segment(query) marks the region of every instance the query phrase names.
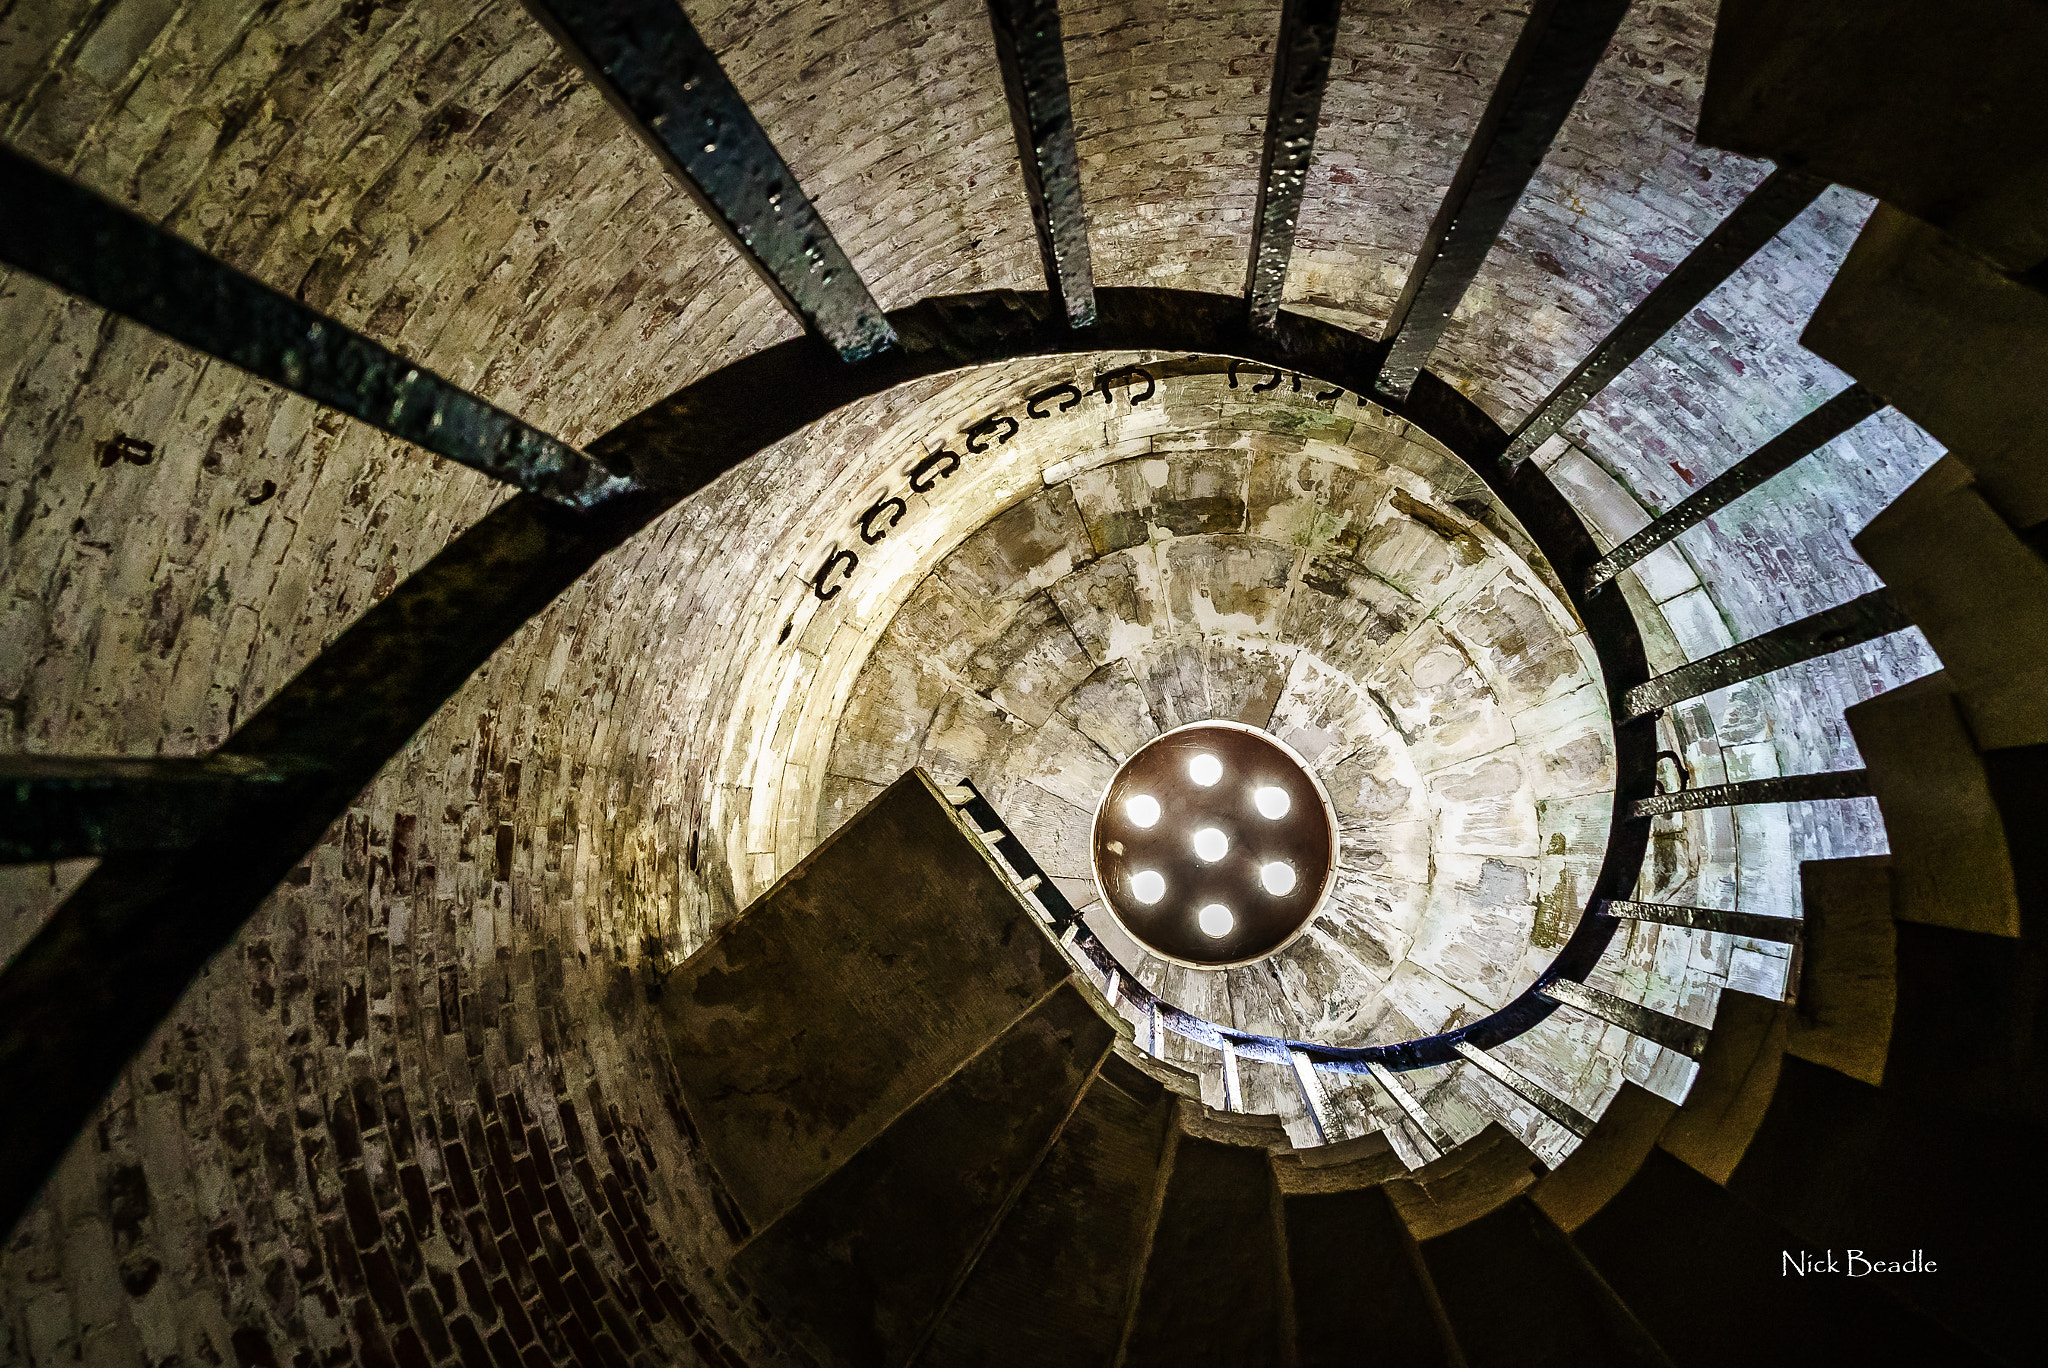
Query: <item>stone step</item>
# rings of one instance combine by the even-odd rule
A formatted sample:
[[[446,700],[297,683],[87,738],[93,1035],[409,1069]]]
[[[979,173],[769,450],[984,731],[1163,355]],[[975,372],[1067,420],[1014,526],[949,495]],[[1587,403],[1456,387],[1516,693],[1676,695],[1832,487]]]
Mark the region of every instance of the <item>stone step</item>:
[[[2003,272],[1961,242],[1896,208],[1882,204],[1873,213],[1802,334],[1802,344],[1839,367],[1932,434],[1977,480],[1986,503],[2012,527],[2024,531],[2048,519],[2048,470],[2038,458],[2048,421],[2036,399],[2048,378],[2048,294]],[[1970,555],[1974,548],[1956,546],[1957,555]]]
[[[2025,926],[2007,828],[1983,757],[1974,747],[1947,672],[1938,673],[1846,711],[1872,777],[1893,851],[1881,862],[1806,867],[1810,936],[1800,1008],[1787,1041],[1792,1052],[1928,1106],[2048,1120],[2048,1023],[2039,1007],[2048,977],[2039,945],[2020,939]],[[1809,1023],[1831,1017],[1829,1032],[1816,1034]]]
[[[1462,1363],[1444,1310],[1415,1240],[1385,1189],[1370,1185],[1349,1191],[1293,1193],[1283,1199],[1287,1262],[1293,1302],[1298,1368],[1349,1368],[1366,1360],[1424,1368],[1449,1368]]]
[[[1120,1041],[1116,1049],[1117,1055],[1130,1065],[1178,1095],[1199,1102],[1202,1098],[1201,1079],[1194,1073],[1159,1058],[1134,1041]]]
[[[1801,866],[1803,934],[1794,1013],[1787,1023],[1786,1051],[1875,1086],[1882,1084],[1892,1044],[1896,1001],[1898,940],[1894,915],[1893,855],[1806,862]]]
[[[1843,1251],[1854,1248],[1887,1260],[1907,1260],[1916,1248],[1938,1264],[1935,1273],[1887,1276],[1890,1292],[1996,1359],[2032,1362],[2048,1336],[2048,1306],[2038,1294],[2045,1269],[2037,1236],[2048,1199],[2040,1156],[2048,1150],[2048,1129],[2025,1121],[1929,1106],[1792,1055],[1782,1059],[1771,1104],[1725,1186],[1779,1223],[1807,1249]],[[1909,1029],[1903,1018],[1895,1024],[1894,1043]],[[1912,951],[1902,940],[1901,965]]]
[[[1571,1236],[1579,1251],[1682,1368],[1719,1368],[1731,1364],[1808,1363],[1983,1364],[1991,1361],[1888,1293],[1901,1278],[1848,1278],[1843,1247],[1834,1249],[1836,1272],[1790,1272],[1788,1262],[1809,1251],[1802,1241],[1759,1210],[1660,1148],[1652,1148],[1629,1183]]]
[[[1971,1114],[1990,1126],[2009,1120],[2048,1124],[2048,960],[2037,946],[2013,938],[1984,935],[1900,921],[1897,925],[1897,988],[1894,1021],[1883,1086],[1896,1099],[1934,1112]]]
[[[715,1172],[753,1230],[767,1226],[1069,980],[1073,964],[1019,900],[1005,874],[967,832],[961,817],[920,769],[903,776],[667,977],[658,1009],[690,1116]]]
[[[1991,780],[1971,738],[1963,700],[1946,669],[1861,703],[1842,713],[1864,758],[1890,845],[1891,913],[1901,920],[2001,936],[2019,935],[2019,906],[2003,818],[1991,794]]]
[[[1592,1133],[1553,1171],[1543,1176],[1531,1189],[1530,1197],[1561,1230],[1573,1232],[1604,1208],[1630,1182],[1679,1110],[1678,1105],[1633,1082],[1624,1081],[1598,1119]]]
[[[1986,487],[1955,455],[1937,462],[1852,540],[1941,658],[1972,746],[1985,750],[2048,743],[2048,561],[2022,539],[1986,498]],[[2027,458],[2047,470],[2031,446]]]
[[[1283,1195],[1341,1192],[1377,1186],[1409,1172],[1384,1132],[1374,1131],[1355,1138],[1272,1156],[1272,1161]]]
[[[1421,1244],[1421,1252],[1469,1368],[1521,1368],[1528,1364],[1627,1365],[1631,1368],[1668,1368],[1671,1360],[1628,1308],[1535,1202],[1525,1195],[1516,1197],[1484,1217]]]
[[[1125,1368],[1183,1368],[1192,1363],[1240,1368],[1280,1368],[1293,1359],[1286,1295],[1285,1255],[1278,1186],[1263,1150],[1186,1133],[1177,1142],[1172,1168],[1162,1192],[1146,1266],[1128,1329],[1122,1362]]]
[[[1813,173],[1878,197],[1945,228],[2013,271],[2026,269],[2048,256],[2048,197],[2042,148],[2048,145],[2048,105],[2039,99],[2039,55],[2048,45],[2048,13],[2031,0],[1964,0],[1933,7],[1915,0],[1721,0],[1697,133],[1699,142]]]
[[[737,1251],[733,1267],[761,1296],[825,1347],[827,1361],[866,1365],[905,1364],[953,1293],[986,1238],[1053,1144],[1109,1048],[1115,1034],[1075,985],[1063,985]]]
[[[1423,1242],[1468,1224],[1520,1197],[1531,1188],[1544,1169],[1533,1152],[1497,1121],[1425,1166],[1389,1181],[1385,1186],[1408,1229]]]
[[[1114,1359],[1142,1261],[1149,1222],[1168,1150],[1174,1097],[1158,1082],[1114,1054],[1108,1057],[1047,1156],[1000,1223],[915,1362],[935,1368],[1110,1364]]]
[[[1198,1099],[1184,1100],[1177,1112],[1177,1125],[1182,1133],[1220,1143],[1259,1149],[1271,1153],[1285,1152],[1293,1148],[1289,1133],[1281,1117],[1268,1113],[1228,1112],[1209,1107]]]

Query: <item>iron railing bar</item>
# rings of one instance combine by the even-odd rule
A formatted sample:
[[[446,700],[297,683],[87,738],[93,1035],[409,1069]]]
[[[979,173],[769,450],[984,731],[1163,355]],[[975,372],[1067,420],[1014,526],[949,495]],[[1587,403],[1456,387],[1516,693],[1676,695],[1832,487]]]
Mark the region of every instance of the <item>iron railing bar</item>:
[[[1853,384],[1814,409],[1720,475],[1713,478],[1598,560],[1587,576],[1586,589],[1589,593],[1703,520],[1794,465],[1887,406],[1884,400],[1859,384]]]
[[[1063,892],[970,778],[963,777],[946,791],[964,793],[965,799],[955,804],[980,831],[1009,838],[1001,844],[1000,858],[1015,872],[1020,885],[1038,879],[1034,888],[1055,929],[1064,930],[1081,924],[1078,912]]]
[[[1854,769],[1788,776],[1778,776],[1682,790],[1629,801],[1623,806],[1626,817],[1636,819],[1706,808],[1859,798],[1874,796],[1866,770]]]
[[[1428,233],[1382,335],[1392,343],[1374,387],[1393,398],[1405,399],[1602,56],[1629,5],[1629,0],[1536,0]]]
[[[1801,939],[1803,923],[1797,917],[1780,917],[1683,905],[1616,899],[1600,901],[1595,910],[1611,917],[1668,925],[1758,940],[1785,943],[1797,942]]]
[[[1541,986],[1538,991],[1552,1000],[1579,1010],[1621,1027],[1632,1034],[1696,1060],[1704,1054],[1711,1029],[1577,982],[1555,981]]]
[[[497,506],[362,615],[230,737],[214,756],[305,766],[305,777],[285,790],[247,784],[186,849],[107,855],[0,973],[0,1086],[37,1099],[0,1128],[0,1229],[11,1229],[115,1078],[204,966],[382,768],[514,631],[553,601],[604,555],[675,503],[675,495],[633,494],[588,511],[570,510],[534,495],[519,495]]]
[[[1887,589],[1880,589],[1774,629],[1657,676],[1628,690],[1624,696],[1625,715],[1632,718],[1650,717],[1673,704],[1812,659],[1860,645],[1911,626],[1910,617]]]
[[[1250,321],[1254,329],[1270,332],[1276,325],[1294,244],[1342,7],[1341,0],[1284,0],[1277,38],[1246,287]]]
[[[1326,1144],[1331,1142],[1332,1138],[1325,1097],[1311,1061],[1302,1052],[1290,1050],[1288,1054],[1288,1061],[1298,1092],[1318,1140]]]
[[[806,331],[828,342],[846,362],[860,361],[893,346],[897,338],[885,314],[754,115],[676,0],[526,0],[527,7],[592,81]]]
[[[1558,1096],[1506,1062],[1461,1040],[1455,1047],[1462,1056],[1495,1082],[1583,1141],[1596,1125],[1593,1120],[1565,1099]]]
[[[1096,308],[1086,209],[1081,179],[1058,0],[988,0],[988,9],[1018,149],[1019,158],[1049,289],[1062,304],[1071,327],[1084,328],[1096,322]]]
[[[1367,1065],[1367,1072],[1394,1102],[1407,1119],[1436,1152],[1428,1158],[1436,1158],[1454,1148],[1454,1143],[1436,1120],[1407,1089],[1384,1064],[1375,1061]]]
[[[270,801],[321,771],[315,764],[220,754],[192,757],[61,756],[14,754],[0,757],[0,863],[38,863],[126,852],[175,850],[195,844],[215,824],[260,789]]]
[[[1829,183],[1821,178],[1781,168],[1772,171],[1591,351],[1518,428],[1503,459],[1518,465],[1626,369],[1652,347],[1816,199]]]
[[[184,345],[522,490],[577,508],[590,508],[632,491],[633,481],[365,336],[217,259],[126,209],[9,148],[0,147],[0,260]]]

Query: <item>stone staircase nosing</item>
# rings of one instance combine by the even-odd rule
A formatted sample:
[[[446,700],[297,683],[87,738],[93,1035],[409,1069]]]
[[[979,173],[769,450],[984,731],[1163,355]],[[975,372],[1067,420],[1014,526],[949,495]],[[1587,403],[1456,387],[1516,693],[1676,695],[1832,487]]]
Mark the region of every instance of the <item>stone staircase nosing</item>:
[[[729,1267],[822,1362],[860,1364],[1336,1365],[1371,1349],[1391,1362],[1485,1367],[1535,1363],[1699,1365],[1786,1361],[2017,1363],[2040,1341],[2033,1258],[2005,1271],[1983,1266],[2038,1228],[2040,1127],[2034,1103],[2009,1086],[2032,1056],[2000,1045],[1957,1090],[1953,1023],[1974,1013],[1996,1033],[2031,1041],[2038,988],[2025,939],[1908,919],[1918,897],[1889,856],[1807,864],[1808,934],[1796,1002],[1728,994],[1684,1105],[1625,1084],[1580,1147],[1552,1172],[1499,1123],[1412,1172],[1381,1132],[1297,1151],[1279,1117],[1209,1109],[1187,1073],[1134,1048],[1112,1011],[968,838],[930,784],[913,772],[671,976],[663,1006],[681,1042],[686,1103],[721,1183],[742,1197],[753,1230],[736,1242]],[[912,991],[882,999],[787,941],[799,931],[857,955],[881,932],[863,870],[894,868],[892,969]],[[1956,1259],[1969,1279],[1787,1279],[1783,1254],[1861,1245],[1875,1256]],[[962,1004],[938,1031],[880,1018],[927,1002],[941,981],[1002,1003],[1001,1011]],[[807,1008],[802,1031],[760,1018],[747,984],[761,974]],[[1900,726],[1944,695],[1939,680],[1861,715],[1858,728]],[[746,1127],[794,1126],[804,1156],[830,1146],[822,1177],[774,1144],[748,1144]],[[841,1129],[802,1125],[795,1104],[836,1106]],[[930,884],[899,875],[913,847],[938,863]],[[912,1051],[879,1068],[878,1039]],[[983,1021],[980,1042],[952,1030],[951,1020]],[[1923,727],[1924,746],[1953,747],[1954,736]],[[747,1091],[773,1085],[784,1111]],[[749,1051],[779,1051],[773,1071]],[[920,946],[943,963],[916,969]]]
[[[1791,7],[1774,0],[1721,0],[1697,134],[1699,142],[1806,171],[1900,206],[1955,235],[2009,270],[2025,270],[2048,256],[2048,199],[2042,147],[2048,144],[2048,112],[2038,97],[2038,55],[2048,40],[2048,14],[2030,0],[1961,0],[1936,8],[1909,0],[1808,0]]]

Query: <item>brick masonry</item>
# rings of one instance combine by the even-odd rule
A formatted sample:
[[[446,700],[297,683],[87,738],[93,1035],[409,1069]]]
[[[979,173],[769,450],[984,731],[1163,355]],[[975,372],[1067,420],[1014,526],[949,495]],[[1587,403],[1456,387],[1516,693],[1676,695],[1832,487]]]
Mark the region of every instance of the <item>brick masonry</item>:
[[[29,1362],[778,1362],[790,1351],[723,1265],[731,1244],[643,1024],[648,982],[785,869],[831,798],[828,741],[875,642],[937,559],[1045,481],[1014,442],[938,489],[828,612],[803,583],[820,554],[933,443],[1055,375],[1023,365],[939,379],[842,414],[751,462],[635,540],[522,632],[392,764],[166,1022],[0,1255],[0,1357]],[[569,440],[583,442],[674,387],[794,331],[793,325],[515,2],[53,0],[0,11],[0,137]],[[263,387],[19,276],[0,275],[1,740],[17,750],[189,755],[210,748],[360,612],[503,496],[496,486]],[[882,301],[1036,282],[1039,273],[979,5],[689,5]],[[1692,0],[1637,6],[1434,362],[1503,421],[1525,412],[1766,170],[1691,144],[1713,6]],[[1278,6],[1131,0],[1064,7],[1099,280],[1240,289]],[[1797,333],[1869,206],[1834,190],[1581,417],[1546,461],[1602,536],[1615,541],[1847,381],[1796,346]],[[1427,0],[1348,5],[1289,298],[1329,318],[1376,330],[1507,49],[1520,10]],[[1937,454],[1918,428],[1883,414],[1624,577],[1660,665],[1699,655],[1870,587],[1846,539]],[[1856,763],[1839,709],[1934,666],[1913,633],[1677,709],[1666,733],[1701,782]],[[1873,808],[1861,802],[1661,818],[1651,895],[1791,914],[1799,859],[1882,849]],[[1619,939],[1595,986],[1703,1021],[1722,983],[1773,986],[1767,950],[1642,925]],[[1503,1053],[1590,1111],[1626,1076],[1677,1093],[1689,1065],[1560,1014]],[[0,945],[12,953],[83,872],[80,867],[0,870]],[[1500,1108],[1553,1153],[1557,1138],[1455,1065],[1427,1093],[1456,1134]]]

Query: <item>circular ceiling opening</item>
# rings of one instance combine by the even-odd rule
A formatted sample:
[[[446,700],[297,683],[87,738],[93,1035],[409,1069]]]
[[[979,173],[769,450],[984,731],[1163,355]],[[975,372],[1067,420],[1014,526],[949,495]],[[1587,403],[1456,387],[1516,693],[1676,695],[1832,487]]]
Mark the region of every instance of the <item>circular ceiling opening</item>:
[[[1214,720],[1182,726],[1150,740],[1121,765],[1097,805],[1092,832],[1093,872],[1100,896],[1125,931],[1147,949],[1168,960],[1198,968],[1225,968],[1254,961],[1282,949],[1308,926],[1326,895],[1336,866],[1338,839],[1333,809],[1320,784],[1293,750],[1259,728]]]

